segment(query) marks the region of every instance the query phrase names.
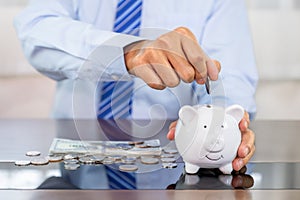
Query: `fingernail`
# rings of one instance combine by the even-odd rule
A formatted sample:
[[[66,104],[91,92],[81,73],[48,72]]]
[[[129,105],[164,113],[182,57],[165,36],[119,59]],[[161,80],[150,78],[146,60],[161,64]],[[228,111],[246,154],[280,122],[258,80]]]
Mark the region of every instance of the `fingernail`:
[[[238,164],[239,169],[241,169],[242,168],[244,164],[242,159],[239,159],[237,164]]]
[[[247,121],[244,121],[244,124],[245,128],[248,128],[248,124]]]
[[[202,78],[200,79],[198,79],[197,82],[199,84],[204,84],[206,80]]]

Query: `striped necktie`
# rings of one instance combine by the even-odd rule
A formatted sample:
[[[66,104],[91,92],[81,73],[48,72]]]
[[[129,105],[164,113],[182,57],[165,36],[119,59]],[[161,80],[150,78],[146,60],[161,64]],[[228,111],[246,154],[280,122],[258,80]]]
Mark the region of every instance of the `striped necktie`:
[[[101,89],[101,95],[100,102],[97,115],[98,119],[123,119],[131,117],[132,109],[131,107],[132,103],[132,99],[131,98],[133,90],[133,81],[121,81],[117,82],[111,81],[109,82],[103,82]],[[114,31],[116,32],[134,35],[138,35],[141,22],[141,16],[142,0],[119,0],[117,7],[117,11],[114,26]],[[122,172],[118,170],[106,166],[106,172],[110,189],[136,189],[136,184],[135,173]]]
[[[101,119],[121,119],[130,118],[132,111],[132,95],[134,82],[132,81],[115,81],[103,82],[102,85],[101,96],[97,114],[97,117]],[[133,35],[138,35],[141,22],[142,0],[119,0],[117,7],[117,11],[115,19],[114,28],[115,32],[123,33]]]

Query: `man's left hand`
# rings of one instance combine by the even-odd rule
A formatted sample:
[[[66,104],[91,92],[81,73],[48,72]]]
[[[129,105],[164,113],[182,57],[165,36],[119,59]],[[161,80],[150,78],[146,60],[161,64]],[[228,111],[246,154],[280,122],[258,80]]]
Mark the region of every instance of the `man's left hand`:
[[[253,131],[249,129],[250,119],[249,120],[249,115],[245,110],[244,116],[241,121],[240,120],[239,127],[241,132],[242,140],[241,138],[241,143],[238,149],[237,156],[233,161],[233,168],[235,171],[239,171],[241,168],[247,164],[253,155],[255,151],[255,143],[254,145],[255,139],[255,135]]]

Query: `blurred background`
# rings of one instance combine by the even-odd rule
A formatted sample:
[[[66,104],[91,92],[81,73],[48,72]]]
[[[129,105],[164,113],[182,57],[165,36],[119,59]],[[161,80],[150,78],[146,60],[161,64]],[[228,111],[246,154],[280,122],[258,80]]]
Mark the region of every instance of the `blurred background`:
[[[247,0],[249,16],[249,20],[251,28],[260,79],[256,96],[258,108],[257,119],[274,119],[278,120],[287,119],[300,119],[300,21],[300,0]],[[54,81],[39,74],[30,66],[24,57],[12,23],[14,16],[24,8],[28,0],[0,0],[0,26],[1,24],[0,36],[0,118],[48,118],[50,114],[55,88],[55,83]]]

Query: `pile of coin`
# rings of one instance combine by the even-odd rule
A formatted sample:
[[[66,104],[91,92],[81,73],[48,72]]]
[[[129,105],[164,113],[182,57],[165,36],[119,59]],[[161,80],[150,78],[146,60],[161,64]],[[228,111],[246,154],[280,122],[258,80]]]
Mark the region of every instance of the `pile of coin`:
[[[63,162],[65,170],[74,170],[78,169],[82,165],[111,165],[113,164],[119,168],[119,170],[131,172],[132,171],[137,171],[141,165],[161,165],[162,168],[177,168],[176,157],[175,157],[178,153],[176,149],[164,149],[164,153],[159,156],[155,155],[140,156],[136,155],[118,155],[84,154],[77,153],[55,154],[51,154],[45,157],[42,157],[40,151],[28,151],[25,155],[31,159],[25,160],[21,160],[15,161],[15,166],[23,166],[34,165],[38,166],[56,162]],[[137,143],[136,145],[143,145],[141,142],[141,144]]]
[[[26,151],[26,156],[31,158],[27,160],[21,160],[15,161],[15,165],[17,166],[21,166],[36,165],[46,165],[51,161],[48,158],[44,157],[40,157],[41,153],[42,152],[36,151],[28,151],[27,153]]]

